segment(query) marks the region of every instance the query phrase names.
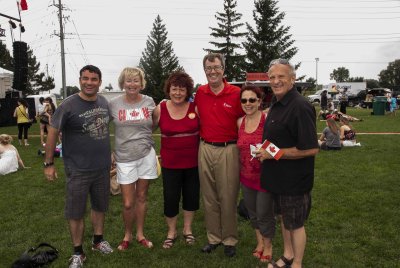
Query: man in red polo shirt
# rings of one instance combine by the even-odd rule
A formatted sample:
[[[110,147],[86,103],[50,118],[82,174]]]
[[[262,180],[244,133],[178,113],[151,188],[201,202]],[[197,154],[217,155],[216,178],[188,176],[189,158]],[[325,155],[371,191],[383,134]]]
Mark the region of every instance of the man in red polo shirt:
[[[200,183],[204,205],[208,244],[202,248],[202,252],[209,253],[215,250],[219,244],[223,244],[225,256],[232,257],[236,254],[236,245],[238,241],[236,209],[239,186],[239,155],[236,143],[238,136],[237,119],[244,114],[240,104],[240,88],[227,83],[223,77],[225,66],[224,55],[217,53],[210,53],[203,58],[203,65],[208,82],[208,84],[199,87],[195,97],[195,101],[200,120],[200,135],[201,139],[199,151],[199,169]]]

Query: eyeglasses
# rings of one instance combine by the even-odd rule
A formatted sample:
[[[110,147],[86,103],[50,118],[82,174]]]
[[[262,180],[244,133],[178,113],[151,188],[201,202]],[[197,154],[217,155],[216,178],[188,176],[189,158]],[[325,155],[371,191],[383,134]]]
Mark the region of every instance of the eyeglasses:
[[[240,100],[242,104],[246,104],[247,102],[251,103],[255,103],[258,99],[257,98],[253,98],[245,99],[247,98],[243,98]]]
[[[213,70],[215,71],[219,71],[224,69],[224,67],[220,65],[215,65],[217,66],[208,66],[204,68],[204,71],[208,73],[209,73]]]

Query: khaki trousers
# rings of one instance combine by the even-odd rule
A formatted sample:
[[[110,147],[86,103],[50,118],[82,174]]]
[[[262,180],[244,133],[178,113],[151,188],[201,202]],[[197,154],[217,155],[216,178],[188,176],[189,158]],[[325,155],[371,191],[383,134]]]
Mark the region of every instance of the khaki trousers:
[[[223,243],[225,245],[234,246],[238,242],[237,219],[237,201],[239,189],[239,152],[236,144],[231,144],[225,147],[218,147],[207,144],[201,140],[199,150],[199,170],[200,184],[205,212],[205,219],[208,241],[211,244]]]

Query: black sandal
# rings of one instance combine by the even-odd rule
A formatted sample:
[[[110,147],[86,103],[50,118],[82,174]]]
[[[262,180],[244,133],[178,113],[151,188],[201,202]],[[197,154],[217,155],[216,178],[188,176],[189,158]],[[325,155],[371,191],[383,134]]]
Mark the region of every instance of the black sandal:
[[[284,265],[282,266],[278,266],[275,261],[271,261],[270,263],[272,264],[273,268],[290,268],[293,262],[294,258],[290,259],[288,259],[283,255],[278,259],[279,260],[277,261],[282,260],[283,263],[284,261]]]

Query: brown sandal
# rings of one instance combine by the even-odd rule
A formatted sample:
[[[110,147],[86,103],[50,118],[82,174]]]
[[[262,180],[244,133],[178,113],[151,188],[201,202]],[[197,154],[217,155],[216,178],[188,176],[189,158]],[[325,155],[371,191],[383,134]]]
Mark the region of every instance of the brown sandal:
[[[184,240],[185,238],[185,243],[188,245],[192,245],[194,244],[196,240],[194,235],[190,233],[191,234],[183,234]]]
[[[177,238],[178,237],[173,238],[169,238],[167,237],[163,243],[163,246],[161,246],[165,249],[169,249],[172,248]]]

